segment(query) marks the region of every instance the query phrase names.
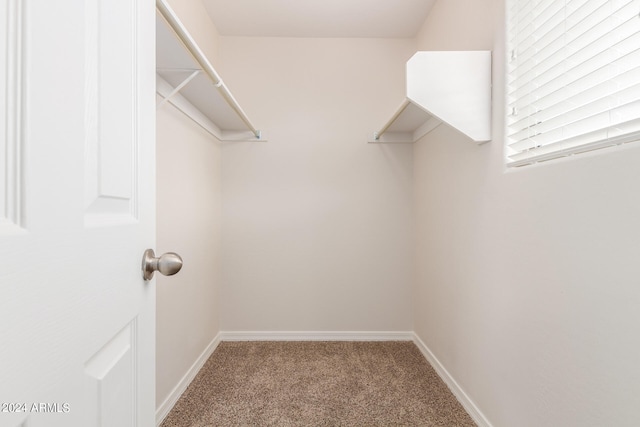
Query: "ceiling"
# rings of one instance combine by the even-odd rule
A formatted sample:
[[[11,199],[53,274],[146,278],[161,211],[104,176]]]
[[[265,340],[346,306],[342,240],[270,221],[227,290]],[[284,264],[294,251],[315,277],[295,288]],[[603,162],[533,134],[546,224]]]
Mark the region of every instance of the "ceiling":
[[[206,8],[220,35],[227,36],[296,37],[377,38],[409,38],[414,37],[424,22],[429,11],[436,0],[203,0]]]

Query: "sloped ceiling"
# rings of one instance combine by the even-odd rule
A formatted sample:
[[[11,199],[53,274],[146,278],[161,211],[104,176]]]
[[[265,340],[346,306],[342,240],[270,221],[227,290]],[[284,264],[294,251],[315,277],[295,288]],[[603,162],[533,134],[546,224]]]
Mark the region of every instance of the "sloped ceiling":
[[[362,38],[410,38],[415,36],[436,0],[203,0],[206,8],[219,33],[224,36],[296,37],[341,38],[357,37]]]

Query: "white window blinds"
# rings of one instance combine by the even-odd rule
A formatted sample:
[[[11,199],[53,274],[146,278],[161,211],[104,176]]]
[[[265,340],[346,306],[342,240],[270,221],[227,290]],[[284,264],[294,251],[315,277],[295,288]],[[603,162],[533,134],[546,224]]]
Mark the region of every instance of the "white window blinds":
[[[508,41],[509,45],[507,101],[507,163],[512,167],[640,139],[640,0],[508,0]]]

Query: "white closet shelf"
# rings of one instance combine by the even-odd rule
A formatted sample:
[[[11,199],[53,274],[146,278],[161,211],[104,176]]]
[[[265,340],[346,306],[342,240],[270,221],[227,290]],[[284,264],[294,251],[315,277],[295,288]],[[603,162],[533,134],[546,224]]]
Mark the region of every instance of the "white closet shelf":
[[[418,52],[407,62],[406,73],[407,96],[391,118],[368,142],[375,143],[414,143],[441,124],[444,123],[456,129],[477,143],[491,140],[491,51],[440,51],[426,52]]]
[[[172,10],[164,0],[156,0],[156,92],[163,98],[158,104],[158,108],[168,101],[220,141],[265,141],[260,132],[251,122],[209,61]]]

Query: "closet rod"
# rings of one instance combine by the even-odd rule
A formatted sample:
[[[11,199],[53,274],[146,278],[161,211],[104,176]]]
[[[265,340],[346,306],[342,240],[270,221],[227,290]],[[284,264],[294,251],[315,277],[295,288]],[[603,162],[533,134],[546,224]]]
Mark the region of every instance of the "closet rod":
[[[257,139],[261,139],[261,134],[250,121],[246,114],[239,105],[208,60],[176,16],[165,0],[156,0],[156,7],[194,59],[199,65],[207,76],[211,79],[215,87],[217,87],[221,94],[229,105],[238,115]]]

